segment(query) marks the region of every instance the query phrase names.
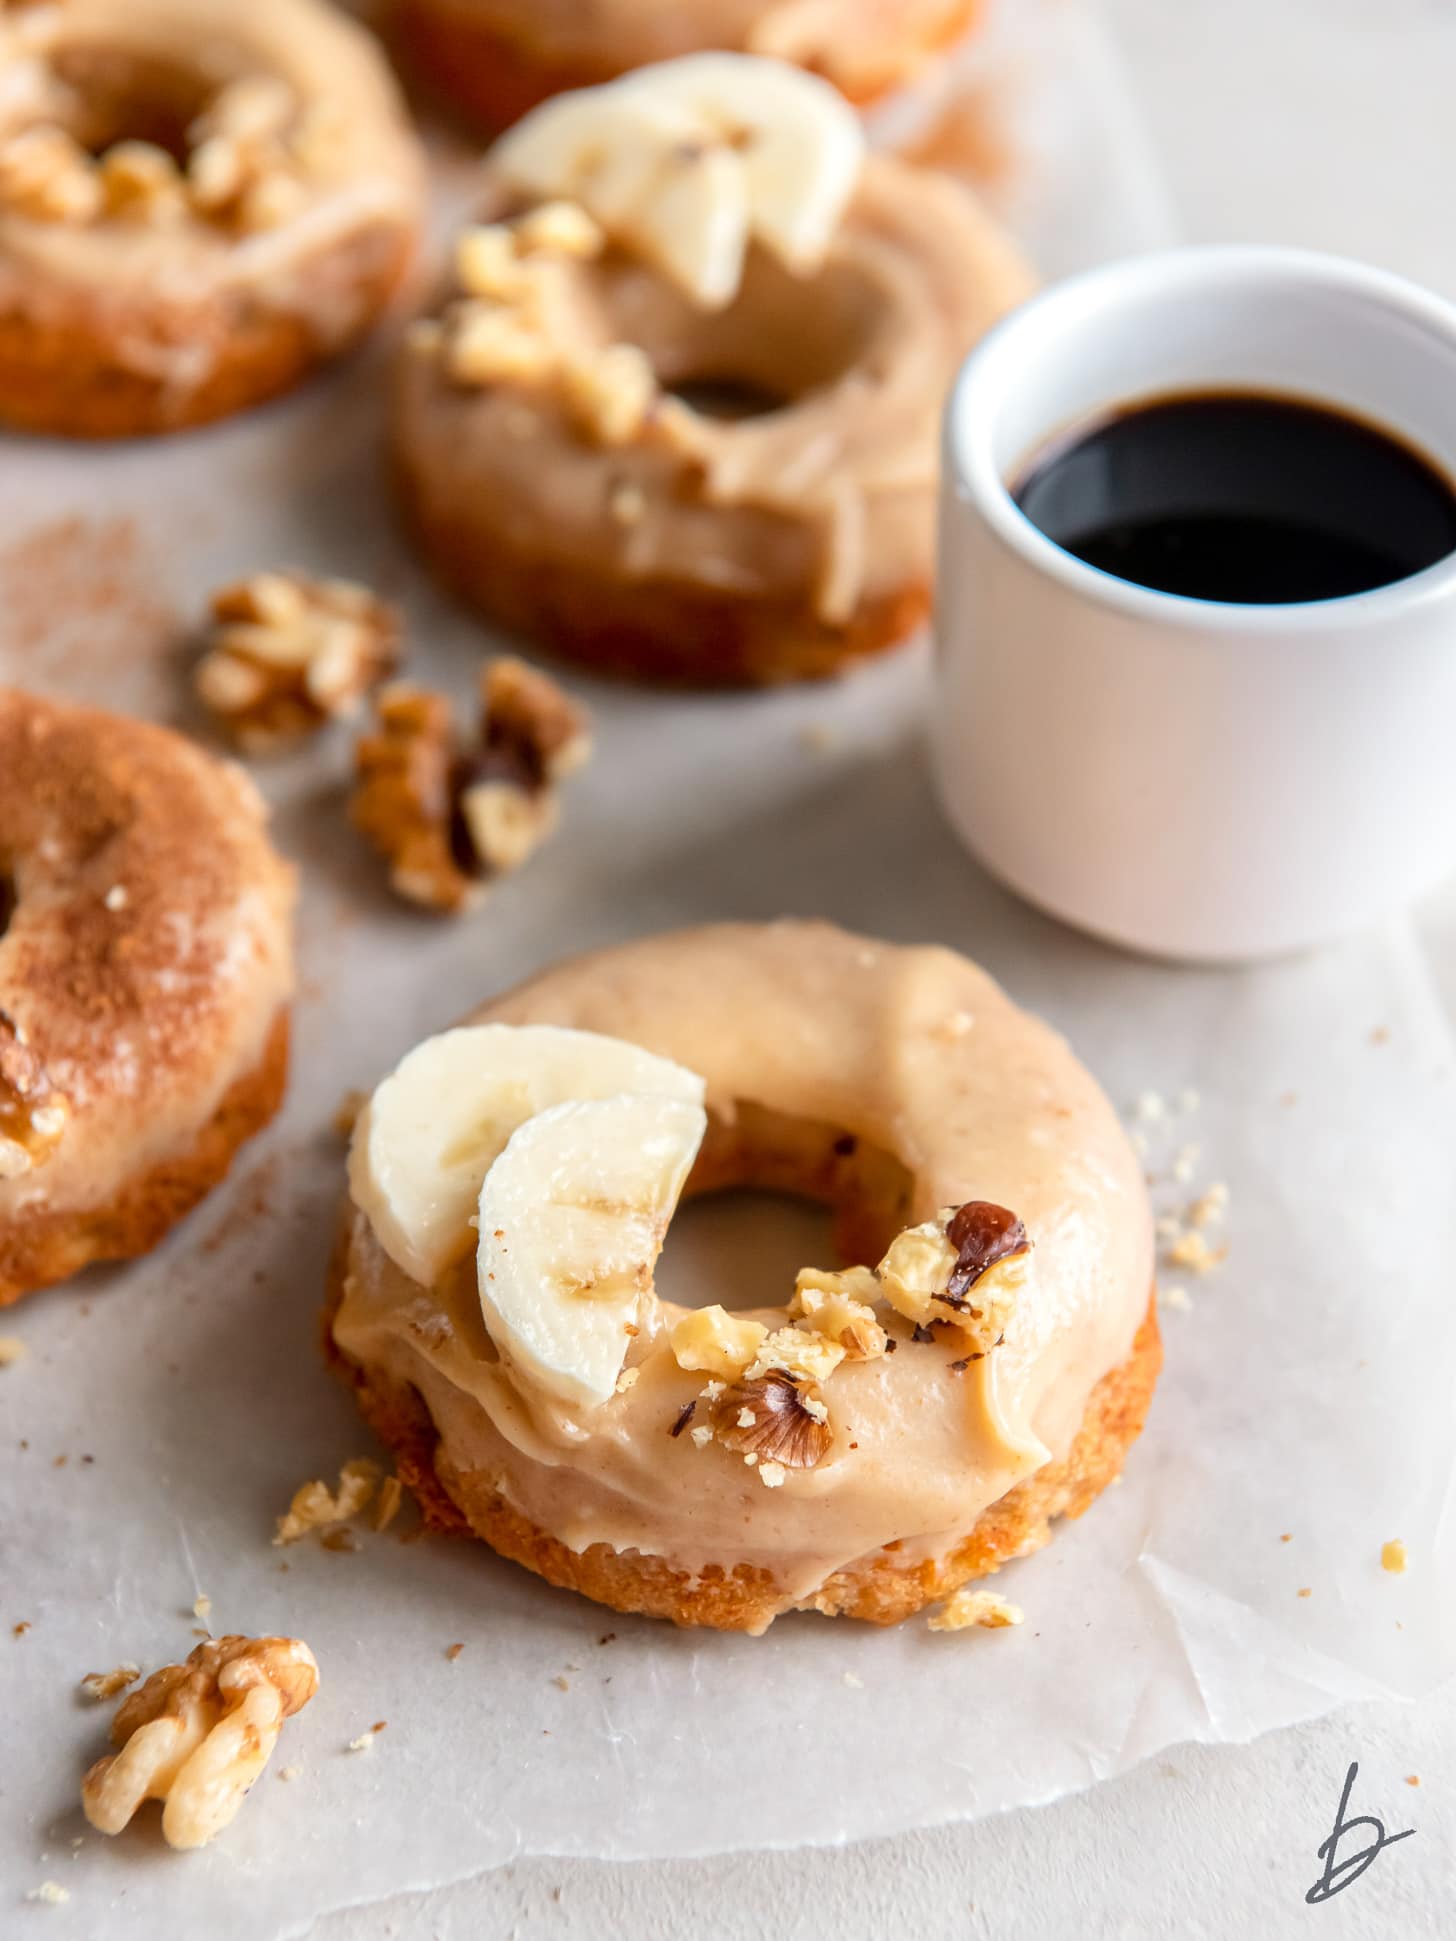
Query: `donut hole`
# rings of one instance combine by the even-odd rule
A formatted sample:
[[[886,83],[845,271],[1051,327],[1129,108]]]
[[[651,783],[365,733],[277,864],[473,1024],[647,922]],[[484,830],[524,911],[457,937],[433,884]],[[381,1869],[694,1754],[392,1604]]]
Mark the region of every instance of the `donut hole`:
[[[833,263],[812,278],[796,278],[761,249],[752,250],[737,297],[721,311],[701,311],[663,279],[612,252],[591,270],[603,341],[632,342],[645,352],[661,385],[701,415],[721,421],[756,419],[787,409],[839,382],[868,357],[883,313],[883,297],[871,280],[853,266]]]
[[[707,1133],[685,1191],[685,1204],[674,1217],[655,1278],[658,1292],[683,1308],[719,1303],[728,1308],[783,1306],[789,1301],[799,1267],[874,1264],[911,1217],[914,1182],[897,1156],[841,1126],[785,1114],[751,1101],[738,1101],[730,1112],[711,1112]]]
[[[216,93],[216,86],[184,63],[124,50],[89,45],[60,49],[52,56],[52,70],[65,89],[66,110],[61,118],[69,134],[95,157],[122,141],[144,141],[167,152],[180,166],[186,163],[190,147],[188,131]]]

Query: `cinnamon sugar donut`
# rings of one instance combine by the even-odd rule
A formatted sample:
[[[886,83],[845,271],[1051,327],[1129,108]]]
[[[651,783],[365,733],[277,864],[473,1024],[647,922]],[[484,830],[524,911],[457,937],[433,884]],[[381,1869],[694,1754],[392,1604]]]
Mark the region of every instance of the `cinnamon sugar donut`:
[[[602,83],[643,65],[711,48],[784,58],[822,74],[855,103],[867,104],[911,81],[927,60],[969,30],[981,10],[981,0],[395,0],[396,36],[413,65],[445,97],[487,127],[500,128],[557,92]]]
[[[410,258],[420,215],[423,164],[391,76],[366,33],[321,0],[49,0],[0,11],[0,418],[28,430],[88,438],[165,432],[219,418],[279,393],[363,335],[395,289]]]
[[[548,1579],[619,1609],[754,1633],[794,1608],[890,1623],[1048,1541],[1052,1518],[1080,1515],[1115,1476],[1143,1421],[1160,1363],[1149,1208],[1139,1164],[1108,1102],[1059,1037],[1013,1005],[984,972],[947,950],[871,944],[822,923],[702,928],[616,948],[552,969],[415,1052],[375,1094],[355,1131],[349,1203],[332,1273],[328,1349],[435,1526],[474,1535]],[[642,1259],[609,1246],[630,1168],[670,1168],[645,1138],[580,1144],[584,1127],[655,1125],[660,1149],[707,1118],[688,1192],[750,1184],[829,1203],[843,1257],[881,1266],[802,1275],[789,1306],[686,1312],[656,1296],[650,1267],[674,1198],[667,1190]],[[468,1115],[491,1096],[512,1101],[483,1155],[476,1262],[459,1214],[464,1260],[442,1240],[439,1212],[460,1191],[439,1112]],[[603,1300],[621,1327],[605,1366],[569,1330],[600,1330]],[[511,1194],[540,1167],[539,1209]],[[411,1086],[431,1110],[413,1115]]]
[[[236,1148],[270,1119],[280,1103],[286,1079],[294,876],[267,842],[264,807],[247,776],[160,727],[0,688],[0,1305],[100,1261],[143,1254],[226,1173]]]
[[[552,102],[522,123],[487,157],[480,223],[459,239],[455,281],[435,316],[415,325],[401,361],[395,416],[396,464],[410,527],[442,578],[487,614],[604,673],[696,683],[761,683],[827,676],[901,640],[924,618],[930,599],[940,412],[955,370],[976,338],[1031,288],[1027,266],[961,184],[862,150],[855,120],[824,84],[775,62],[702,55]],[[745,194],[733,171],[761,163]],[[621,190],[625,174],[643,178],[633,202]]]

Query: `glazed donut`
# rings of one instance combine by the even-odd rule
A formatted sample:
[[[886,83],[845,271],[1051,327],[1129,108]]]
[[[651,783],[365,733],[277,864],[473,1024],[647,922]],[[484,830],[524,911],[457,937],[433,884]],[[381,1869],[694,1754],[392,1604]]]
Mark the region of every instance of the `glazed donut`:
[[[374,1094],[354,1130],[348,1202],[331,1279],[329,1351],[435,1527],[471,1533],[548,1579],[619,1609],[754,1633],[791,1608],[891,1623],[1047,1541],[1053,1517],[1080,1514],[1115,1476],[1142,1424],[1161,1359],[1152,1287],[1151,1215],[1138,1162],[1107,1100],[1058,1036],[1012,1004],[985,973],[950,951],[870,943],[822,923],[713,926],[618,947],[547,972],[412,1054]],[[685,1312],[656,1296],[650,1268],[703,1122],[689,1193],[748,1184],[829,1203],[843,1257],[881,1266],[802,1275],[790,1306]],[[476,1261],[464,1221],[482,1168]],[[635,1247],[622,1244],[617,1217],[643,1220]],[[461,1149],[453,1119],[484,1143]]]
[[[488,157],[480,223],[459,239],[456,279],[436,315],[415,324],[402,355],[393,424],[397,470],[410,529],[445,582],[488,615],[603,673],[700,684],[773,682],[827,676],[901,640],[925,617],[930,597],[940,412],[956,367],[977,337],[1031,288],[1025,263],[960,184],[883,156],[866,157],[853,116],[823,83],[780,64],[727,55],[695,57],[553,102],[522,123]],[[616,169],[647,171],[653,141],[673,142],[637,206],[624,212],[605,178]],[[733,177],[745,152],[780,173],[745,196]],[[698,108],[711,101],[719,142],[692,142]],[[599,178],[581,160],[608,154]]]
[[[395,0],[395,35],[414,68],[455,105],[487,128],[502,128],[553,94],[608,81],[637,67],[704,50],[732,50],[786,59],[824,75],[850,99],[863,106],[908,83],[932,56],[967,32],[980,12],[981,0],[694,0],[473,0]]]
[[[287,1064],[293,874],[268,844],[263,802],[244,773],[157,726],[0,688],[0,1306],[95,1262],[143,1254],[226,1173],[235,1150],[273,1116],[283,1095]]]
[[[48,0],[0,12],[0,418],[29,431],[90,438],[158,433],[215,420],[279,393],[362,336],[393,292],[411,256],[424,189],[421,155],[382,57],[362,29],[316,0]]]

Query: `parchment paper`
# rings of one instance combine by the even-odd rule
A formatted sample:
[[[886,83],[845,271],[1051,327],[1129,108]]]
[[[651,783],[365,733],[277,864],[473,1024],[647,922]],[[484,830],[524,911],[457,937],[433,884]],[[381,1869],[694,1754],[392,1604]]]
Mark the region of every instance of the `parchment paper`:
[[[920,735],[928,667],[919,647],[839,688],[672,699],[572,681],[597,718],[597,762],[571,789],[564,834],[473,921],[440,925],[391,903],[342,815],[350,752],[344,733],[266,770],[281,844],[301,862],[305,887],[294,1085],[284,1114],[214,1197],[151,1260],[32,1298],[2,1320],[30,1354],[0,1375],[0,1931],[238,1941],[305,1934],[319,1913],[464,1877],[526,1852],[627,1858],[847,1840],[1056,1798],[1182,1739],[1238,1741],[1357,1697],[1425,1692],[1450,1666],[1452,1409],[1455,1108],[1452,1033],[1412,931],[1402,923],[1309,958],[1248,972],[1192,972],[1131,960],[1063,931],[991,886],[956,847],[930,797]],[[549,1588],[477,1546],[362,1531],[354,1554],[269,1547],[274,1521],[299,1483],[372,1446],[318,1355],[318,1309],[343,1150],[329,1123],[341,1096],[472,1003],[560,954],[672,924],[788,912],[824,915],[897,940],[937,939],[966,950],[1067,1031],[1119,1103],[1155,1089],[1171,1116],[1139,1121],[1160,1205],[1179,1205],[1215,1176],[1230,1184],[1229,1261],[1165,1316],[1168,1368],[1124,1484],[997,1583],[1028,1615],[1020,1630],[945,1636],[788,1618],[759,1641],[623,1619]],[[397,543],[378,473],[380,351],[278,408],[170,445],[91,451],[12,443],[0,458],[8,543],[0,554],[0,665],[7,676],[201,727],[185,709],[178,631],[221,578],[286,561],[371,579],[407,603],[417,673],[470,696],[481,631],[436,596]],[[212,1628],[298,1633],[318,1652],[324,1682],[228,1835],[200,1855],[169,1855],[151,1814],[116,1841],[92,1834],[77,1810],[79,1774],[103,1748],[109,1711],[75,1697],[79,1676],[132,1658],[148,1669],[190,1650],[200,1593]],[[1057,4],[1069,65],[1012,63],[1026,125],[1061,143],[1036,115],[1075,96],[1106,247],[1149,241],[1155,188],[1119,176],[1124,113],[1081,14]],[[682,1215],[663,1266],[669,1288],[697,1268],[729,1283],[747,1258],[796,1264],[816,1248],[813,1220],[712,1207]],[[1039,244],[1049,273],[1083,259],[1088,215],[1040,180],[1036,143],[1001,185],[1014,206],[1064,207],[1062,244]],[[45,1878],[70,1891],[62,1907],[20,1905]],[[1382,1541],[1409,1544],[1406,1576],[1381,1572]],[[370,1751],[346,1748],[379,1720]]]

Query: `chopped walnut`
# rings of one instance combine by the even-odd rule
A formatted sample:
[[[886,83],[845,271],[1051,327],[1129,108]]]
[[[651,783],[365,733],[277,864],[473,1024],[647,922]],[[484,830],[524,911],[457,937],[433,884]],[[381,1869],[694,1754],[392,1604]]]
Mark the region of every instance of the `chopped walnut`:
[[[295,1492],[288,1511],[278,1519],[274,1546],[285,1546],[298,1541],[312,1532],[327,1530],[359,1514],[373,1498],[380,1474],[379,1465],[371,1460],[360,1458],[344,1463],[337,1492],[331,1492],[323,1482],[315,1479],[304,1484]]]
[[[26,128],[0,143],[0,208],[39,220],[72,224],[87,224],[101,214],[105,201],[98,172],[88,152],[61,127],[44,124]]]
[[[361,736],[356,748],[357,786],[349,809],[355,825],[389,863],[391,885],[406,899],[446,912],[459,912],[480,902],[491,879],[518,868],[555,828],[559,812],[555,786],[589,758],[590,742],[586,718],[553,681],[517,660],[492,661],[482,676],[481,721],[475,748],[458,748],[450,702],[425,690],[398,684],[379,695],[377,732]]]
[[[719,1304],[688,1312],[674,1325],[670,1337],[672,1352],[679,1366],[686,1371],[698,1371],[729,1379],[741,1374],[754,1357],[768,1332],[765,1325],[728,1312]]]
[[[588,359],[568,360],[562,367],[564,393],[577,422],[602,445],[624,446],[638,436],[648,419],[658,394],[656,375],[647,354],[634,344],[618,343],[604,347]]]
[[[841,1345],[849,1362],[873,1359],[885,1353],[887,1337],[870,1304],[881,1294],[878,1280],[871,1270],[859,1266],[840,1273],[825,1273],[810,1268],[799,1271],[789,1316],[802,1322],[807,1328]]]
[[[957,1326],[980,1355],[999,1344],[1028,1276],[1030,1245],[1022,1222],[1006,1209],[990,1202],[970,1201],[958,1208],[944,1209],[937,1219],[906,1230],[897,1237],[877,1269],[885,1296],[894,1308],[921,1329],[937,1322]]]
[[[1025,1615],[1019,1607],[991,1592],[967,1587],[959,1590],[936,1612],[928,1618],[928,1628],[934,1631],[955,1631],[971,1627],[1000,1628],[1022,1624]]]
[[[23,1177],[49,1160],[60,1141],[69,1116],[69,1102],[54,1088],[22,1029],[0,1011],[0,1182]]]
[[[401,631],[398,613],[364,586],[342,580],[314,580],[297,573],[264,572],[218,590],[211,600],[213,627],[208,650],[198,664],[194,680],[198,696],[248,750],[262,752],[315,732],[331,719],[356,712],[366,692],[392,673],[399,659]]]
[[[823,1335],[790,1325],[769,1333],[760,1345],[755,1357],[746,1370],[747,1379],[753,1380],[763,1376],[781,1374],[808,1382],[819,1382],[827,1379],[847,1356],[844,1345]]]
[[[94,1700],[107,1700],[113,1698],[136,1682],[141,1675],[139,1667],[133,1663],[124,1663],[108,1671],[87,1673],[80,1681],[80,1688],[85,1695]]]
[[[255,1639],[234,1635],[200,1644],[182,1665],[165,1666],[120,1705],[110,1732],[119,1750],[96,1761],[82,1781],[82,1802],[88,1821],[104,1834],[120,1833],[146,1798],[163,1800],[162,1831],[169,1844],[178,1849],[200,1848],[230,1823],[270,1756],[284,1720],[306,1706],[318,1688],[317,1665],[308,1647],[300,1640],[277,1637]]]
[[[828,1450],[832,1437],[825,1407],[813,1386],[777,1372],[731,1385],[714,1407],[714,1426],[718,1440],[733,1451],[785,1469],[812,1468]]]
[[[99,158],[98,168],[107,216],[153,224],[178,221],[187,211],[187,199],[182,175],[171,155],[159,146],[143,141],[128,140],[116,143]]]

